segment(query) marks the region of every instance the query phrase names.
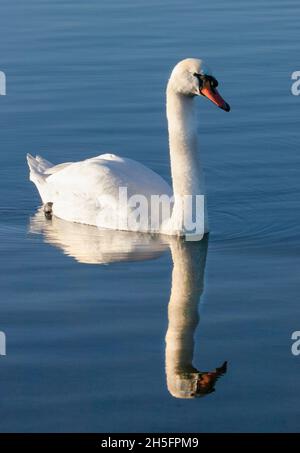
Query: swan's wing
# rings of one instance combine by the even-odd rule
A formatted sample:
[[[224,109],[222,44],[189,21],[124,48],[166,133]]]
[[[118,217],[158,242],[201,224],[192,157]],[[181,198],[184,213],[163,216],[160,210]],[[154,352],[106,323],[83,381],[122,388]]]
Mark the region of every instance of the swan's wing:
[[[119,191],[119,187],[126,187],[128,191],[128,196],[136,194],[147,196],[158,194],[163,194],[172,195],[172,191],[170,187],[162,177],[149,168],[138,162],[128,158],[124,158],[111,154],[105,154],[79,162],[63,164],[53,167],[46,171],[47,179],[47,184],[51,185],[65,194],[70,190],[78,195],[83,194],[87,194],[97,196],[105,194],[115,196]]]
[[[130,160],[129,159],[125,159],[121,157],[111,153],[106,153],[86,160],[95,160],[95,159],[112,161],[123,162],[126,160]]]
[[[68,162],[55,165],[52,164],[45,159],[41,158],[40,156],[36,156],[36,159],[46,164],[45,167],[44,174],[47,175],[51,175],[60,171],[64,169],[70,165],[74,163],[75,162]],[[123,159],[116,155],[108,153],[91,158],[87,159],[84,161],[103,160],[111,160],[120,161]]]
[[[68,162],[66,163],[62,163],[51,167],[45,170],[44,174],[47,175],[51,175],[60,171],[64,169],[70,165],[74,163],[72,162]]]
[[[173,195],[170,186],[155,172],[136,161],[111,154],[105,154],[79,162],[62,164],[42,169],[36,158],[30,157],[31,179],[36,185],[44,203],[53,202],[53,212],[56,216],[66,220],[93,225],[100,225],[109,228],[110,220],[99,223],[99,213],[107,207],[110,217],[118,210],[120,195],[120,188],[126,188],[128,199],[133,195],[143,195],[149,200],[151,195]],[[126,205],[126,201],[122,202],[122,206]]]
[[[148,201],[151,195],[172,194],[171,188],[158,174],[136,161],[112,155],[101,155],[101,156],[72,164],[49,176],[47,182],[52,193],[53,213],[57,216],[66,220],[109,228],[111,228],[113,216],[119,216],[120,211],[119,204],[126,205],[126,201],[120,201],[122,195],[126,191],[128,199],[134,195],[143,195]],[[103,219],[99,217],[100,212],[109,215]]]

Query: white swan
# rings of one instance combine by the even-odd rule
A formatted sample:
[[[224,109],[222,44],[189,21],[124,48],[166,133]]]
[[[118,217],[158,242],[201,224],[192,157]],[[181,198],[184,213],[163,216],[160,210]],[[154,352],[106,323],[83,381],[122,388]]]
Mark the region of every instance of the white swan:
[[[54,215],[65,220],[97,226],[103,228],[149,232],[155,232],[173,235],[185,235],[187,231],[183,221],[184,216],[182,198],[188,196],[204,195],[204,182],[197,150],[197,126],[194,99],[197,95],[205,96],[225,111],[230,111],[229,107],[216,90],[217,82],[206,65],[200,59],[185,59],[177,64],[173,70],[167,86],[167,111],[171,167],[173,190],[158,174],[136,161],[111,154],[105,154],[79,162],[72,162],[55,165],[38,156],[27,155],[31,181],[35,184],[46,207],[52,211]],[[162,215],[158,222],[152,222],[151,214],[147,214],[146,221],[128,224],[128,218],[137,207],[125,200],[129,199],[133,200],[136,195],[144,197],[150,207],[152,195],[174,197],[169,212]],[[120,188],[126,188],[126,197],[120,202]],[[206,215],[202,220],[205,232],[209,230]],[[201,212],[203,218],[205,213]]]

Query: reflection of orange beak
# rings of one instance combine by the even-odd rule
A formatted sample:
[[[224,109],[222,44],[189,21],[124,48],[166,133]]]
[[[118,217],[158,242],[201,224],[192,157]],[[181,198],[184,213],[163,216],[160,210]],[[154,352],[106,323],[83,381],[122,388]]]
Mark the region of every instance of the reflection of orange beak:
[[[225,102],[225,101],[218,92],[216,88],[212,88],[209,84],[205,84],[207,85],[201,89],[200,92],[201,94],[209,99],[220,108],[229,113],[230,109],[230,108],[229,104]]]

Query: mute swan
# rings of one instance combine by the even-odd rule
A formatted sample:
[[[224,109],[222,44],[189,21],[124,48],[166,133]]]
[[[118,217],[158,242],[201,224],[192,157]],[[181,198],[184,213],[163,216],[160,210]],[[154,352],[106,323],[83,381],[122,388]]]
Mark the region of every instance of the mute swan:
[[[28,154],[27,158],[30,170],[30,178],[37,188],[45,207],[45,214],[51,213],[64,220],[97,226],[102,228],[160,233],[183,236],[189,232],[183,221],[185,213],[182,199],[187,196],[204,195],[204,182],[197,150],[197,126],[194,100],[195,96],[205,96],[222,109],[228,112],[230,108],[216,90],[218,83],[202,60],[189,58],[179,62],[172,71],[167,87],[167,112],[170,154],[173,189],[155,172],[136,161],[111,154],[104,154],[79,162],[71,162],[55,165],[38,156],[34,157]],[[169,212],[165,210],[159,221],[152,222],[154,214],[148,211],[154,196],[164,196],[170,199],[174,193]],[[136,204],[130,204],[127,199],[134,200],[136,196],[143,197],[147,205],[143,206],[146,217],[143,222],[129,224],[128,219],[135,210]],[[208,231],[208,223],[203,208],[200,213],[196,213],[203,227],[201,233]],[[120,203],[120,188],[126,188],[126,196]],[[139,210],[135,216],[141,215]]]

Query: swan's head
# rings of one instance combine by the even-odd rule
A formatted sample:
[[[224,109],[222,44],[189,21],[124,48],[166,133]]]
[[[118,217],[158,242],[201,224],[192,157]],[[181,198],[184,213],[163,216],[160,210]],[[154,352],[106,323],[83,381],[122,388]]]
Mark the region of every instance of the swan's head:
[[[230,107],[217,91],[218,82],[207,65],[200,59],[189,58],[179,62],[174,68],[170,76],[168,87],[174,91],[183,95],[191,97],[192,96],[203,96],[209,99],[220,108],[228,112],[230,111]]]

